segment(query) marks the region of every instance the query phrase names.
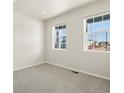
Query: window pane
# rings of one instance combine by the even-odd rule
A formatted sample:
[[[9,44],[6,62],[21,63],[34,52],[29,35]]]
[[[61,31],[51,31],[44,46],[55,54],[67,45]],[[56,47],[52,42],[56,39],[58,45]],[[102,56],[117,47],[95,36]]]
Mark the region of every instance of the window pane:
[[[93,25],[93,23],[91,24],[87,24],[87,32],[93,32],[94,23]]]
[[[66,29],[62,29],[60,32],[60,41],[61,45],[60,45],[62,49],[65,49],[66,47],[66,31],[67,33]]]
[[[103,22],[104,21],[100,22],[97,22],[93,24],[93,31],[96,32],[103,31],[104,27],[102,26],[104,25]]]
[[[63,25],[63,29],[66,29],[66,25]]]
[[[56,32],[56,36],[58,37],[59,36],[59,32],[57,30]]]
[[[106,32],[98,32],[100,33],[95,33],[94,36],[95,46],[94,44],[94,49],[100,51],[106,51]]]
[[[97,42],[106,42],[106,32],[97,32],[99,33],[94,33],[94,40]]]
[[[55,29],[59,29],[59,27],[55,27]]]
[[[59,38],[56,38],[55,48],[59,48]]]
[[[98,16],[100,17],[95,17],[94,20],[94,22],[98,22],[102,21],[102,16]]]
[[[110,31],[110,20],[105,20],[107,21],[103,21],[103,30],[108,31]]]
[[[88,34],[88,41],[94,41],[94,38],[93,33],[89,33],[91,34]]]
[[[107,47],[106,40],[106,32],[99,32],[97,33],[89,34],[88,37],[88,48],[89,50],[98,51],[106,51],[106,45]]]
[[[54,32],[56,32],[55,43],[56,41],[55,45],[55,48],[59,48],[59,30],[58,29]]]
[[[61,48],[64,49],[66,48],[66,36],[63,36],[61,42]]]
[[[110,20],[105,21],[99,22],[98,22],[90,24],[87,24],[87,32],[94,32],[105,31],[109,31],[110,29]]]
[[[103,18],[104,22],[106,20],[110,20],[110,14],[106,14],[108,15],[104,15]]]
[[[111,42],[110,41],[110,32],[107,32],[107,41]]]
[[[87,23],[93,23],[93,18],[89,19],[88,18]]]
[[[87,45],[88,43],[88,49],[91,50],[93,49],[93,44],[94,40],[93,37],[93,33],[89,33],[91,34],[88,34],[88,40]]]
[[[110,51],[110,32],[107,32],[107,51]]]
[[[62,29],[62,26],[59,26],[59,29]]]
[[[88,32],[96,32],[103,31],[104,30],[105,32],[105,23],[103,23],[103,20],[102,22],[98,22],[90,24],[89,23],[87,27],[88,29],[87,33]]]

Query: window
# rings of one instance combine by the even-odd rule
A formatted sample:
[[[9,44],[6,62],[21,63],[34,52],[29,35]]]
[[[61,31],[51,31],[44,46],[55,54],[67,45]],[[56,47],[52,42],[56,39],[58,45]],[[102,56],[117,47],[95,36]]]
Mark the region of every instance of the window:
[[[85,32],[85,50],[88,51],[110,51],[110,14],[107,14],[103,15],[95,17],[90,18],[85,20],[85,27],[86,25]]]
[[[53,45],[54,49],[66,49],[66,41],[67,33],[67,29],[66,25],[63,25],[59,26],[53,27],[54,35],[54,44]]]

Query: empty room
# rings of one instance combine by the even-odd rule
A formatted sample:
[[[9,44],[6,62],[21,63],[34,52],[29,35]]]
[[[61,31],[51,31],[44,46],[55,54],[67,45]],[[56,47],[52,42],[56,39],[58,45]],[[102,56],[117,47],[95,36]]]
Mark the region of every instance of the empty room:
[[[110,93],[110,1],[108,0],[14,0],[13,3],[13,93]]]

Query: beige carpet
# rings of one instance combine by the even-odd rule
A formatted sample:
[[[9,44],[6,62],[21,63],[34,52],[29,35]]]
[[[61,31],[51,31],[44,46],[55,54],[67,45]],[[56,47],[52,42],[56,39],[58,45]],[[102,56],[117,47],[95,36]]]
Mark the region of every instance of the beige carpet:
[[[44,65],[40,65],[36,66],[21,70],[17,71],[14,72],[14,86],[13,84],[14,93],[110,93],[110,85],[108,80],[106,80],[98,78],[88,75],[81,73],[77,74],[73,73],[69,70],[65,69],[55,66],[47,64],[42,64]]]

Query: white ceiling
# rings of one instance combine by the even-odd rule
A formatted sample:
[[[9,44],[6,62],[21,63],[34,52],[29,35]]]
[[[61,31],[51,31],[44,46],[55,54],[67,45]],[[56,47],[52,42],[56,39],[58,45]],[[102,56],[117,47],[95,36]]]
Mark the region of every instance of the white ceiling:
[[[14,3],[14,9],[18,10],[19,11],[35,17],[45,20],[46,19],[48,19],[61,14],[65,12],[69,11],[84,5],[88,3],[90,3],[96,0],[16,0]]]

